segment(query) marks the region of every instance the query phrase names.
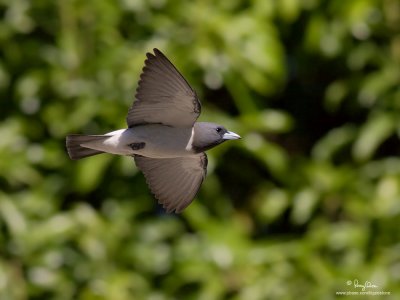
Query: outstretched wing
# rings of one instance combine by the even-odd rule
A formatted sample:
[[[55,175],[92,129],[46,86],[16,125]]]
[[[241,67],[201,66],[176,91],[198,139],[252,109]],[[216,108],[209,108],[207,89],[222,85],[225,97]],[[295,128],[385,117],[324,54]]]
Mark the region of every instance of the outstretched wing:
[[[134,156],[137,167],[143,172],[150,189],[158,200],[168,212],[174,212],[179,213],[191,203],[196,195],[206,175],[207,167],[207,157],[205,153],[201,153],[200,155],[187,157],[168,158],[160,159],[149,158],[136,155]]]
[[[154,54],[148,53],[135,96],[136,99],[129,110],[127,118],[127,123],[129,127],[142,124],[157,123],[175,127],[191,127],[197,119],[201,110],[201,105],[195,92],[184,78],[168,59],[158,49],[154,49]]]

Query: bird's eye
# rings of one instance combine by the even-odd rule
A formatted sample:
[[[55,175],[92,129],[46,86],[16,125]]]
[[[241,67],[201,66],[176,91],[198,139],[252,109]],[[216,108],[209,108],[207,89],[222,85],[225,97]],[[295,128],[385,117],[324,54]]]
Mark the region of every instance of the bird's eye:
[[[216,130],[219,134],[222,130],[222,128],[221,127],[217,127]]]

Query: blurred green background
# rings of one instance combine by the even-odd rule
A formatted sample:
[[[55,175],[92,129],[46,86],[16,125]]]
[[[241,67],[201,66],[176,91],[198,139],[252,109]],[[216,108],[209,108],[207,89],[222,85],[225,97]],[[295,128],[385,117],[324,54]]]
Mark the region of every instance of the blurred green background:
[[[361,291],[346,281],[370,282],[379,287],[366,290],[391,292],[391,296],[374,296],[373,299],[400,299],[400,0],[254,0],[250,1],[96,0],[0,0],[0,299],[80,299],[84,300],[165,299],[335,299],[337,291]],[[71,161],[64,148],[67,133],[102,133],[125,127],[125,116],[132,101],[146,53],[156,47],[163,51],[185,76],[202,99],[203,113],[200,120],[216,121],[243,136],[243,140],[226,143],[208,152],[209,160],[208,175],[195,201],[180,215],[166,215],[156,203],[131,158],[101,155],[80,161]]]

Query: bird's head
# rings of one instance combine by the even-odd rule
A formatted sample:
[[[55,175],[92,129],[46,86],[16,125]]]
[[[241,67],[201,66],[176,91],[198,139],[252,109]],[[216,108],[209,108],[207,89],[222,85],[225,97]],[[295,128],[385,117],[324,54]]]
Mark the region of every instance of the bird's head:
[[[194,134],[193,138],[192,147],[194,151],[198,153],[203,152],[216,146],[227,140],[232,140],[242,138],[237,134],[227,130],[224,126],[217,124],[209,122],[197,122],[194,126]]]

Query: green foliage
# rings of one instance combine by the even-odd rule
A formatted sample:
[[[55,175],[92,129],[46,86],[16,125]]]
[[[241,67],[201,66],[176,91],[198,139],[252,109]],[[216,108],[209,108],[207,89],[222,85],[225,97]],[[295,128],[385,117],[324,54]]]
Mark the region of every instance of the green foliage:
[[[363,0],[341,1],[304,0],[204,1],[143,0],[100,1],[0,0],[0,205],[0,299],[158,299],[334,299],[337,291],[361,291],[346,281],[371,282],[379,287],[367,290],[392,292],[385,299],[398,299],[400,294],[400,8],[399,0]],[[126,126],[124,118],[132,100],[146,52],[156,47],[166,53],[198,92],[203,104],[202,120],[217,121],[243,136],[242,141],[227,143],[209,152],[209,174],[195,202],[179,216],[164,214],[150,194],[143,178],[129,158],[103,155],[76,162],[68,159],[63,140],[68,133],[102,133]]]

